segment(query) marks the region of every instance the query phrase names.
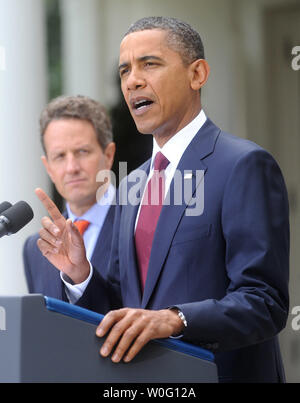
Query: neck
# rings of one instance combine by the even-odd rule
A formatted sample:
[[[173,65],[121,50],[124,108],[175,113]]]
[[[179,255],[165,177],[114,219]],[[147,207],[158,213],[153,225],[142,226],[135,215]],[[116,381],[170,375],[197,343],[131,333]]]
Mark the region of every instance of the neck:
[[[174,122],[168,122],[162,127],[159,128],[154,131],[153,136],[155,139],[160,148],[161,148],[174,136],[181,130],[185,127],[197,117],[201,110],[201,103],[199,103],[189,109],[190,111],[188,115],[183,119],[174,124]]]
[[[70,209],[75,216],[79,217],[84,215],[96,202],[96,200],[95,200],[92,202],[79,204],[70,202],[68,202],[69,206]]]

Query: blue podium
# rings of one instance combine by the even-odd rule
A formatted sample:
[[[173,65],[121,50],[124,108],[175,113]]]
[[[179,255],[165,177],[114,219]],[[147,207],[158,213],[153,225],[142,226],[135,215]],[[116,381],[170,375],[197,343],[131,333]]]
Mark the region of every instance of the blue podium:
[[[124,383],[205,383],[218,382],[217,371],[213,353],[198,347],[178,340],[170,339],[153,340],[139,353],[132,362],[114,364],[110,358],[102,358],[99,353],[103,340],[95,336],[96,328],[103,316],[94,312],[57,300],[36,294],[16,297],[0,297],[0,382],[73,382]]]

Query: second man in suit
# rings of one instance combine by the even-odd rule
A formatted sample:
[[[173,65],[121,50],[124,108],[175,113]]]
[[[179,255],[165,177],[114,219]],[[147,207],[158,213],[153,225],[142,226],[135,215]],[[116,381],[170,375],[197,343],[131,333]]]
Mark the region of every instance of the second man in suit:
[[[110,170],[114,160],[115,148],[110,120],[103,106],[99,103],[87,97],[81,96],[62,96],[51,101],[42,112],[40,120],[40,128],[42,145],[45,153],[42,157],[42,161],[59,194],[64,198],[66,205],[64,216],[75,222],[82,234],[88,258],[94,266],[100,269],[104,277],[107,266],[110,248],[115,207],[112,203],[116,191],[111,183],[100,184],[97,180],[99,171]],[[69,282],[64,283],[64,278],[60,273],[42,254],[38,248],[36,243],[39,236],[35,234],[27,239],[23,252],[25,271],[28,287],[30,293],[41,293],[55,298],[72,301]]]

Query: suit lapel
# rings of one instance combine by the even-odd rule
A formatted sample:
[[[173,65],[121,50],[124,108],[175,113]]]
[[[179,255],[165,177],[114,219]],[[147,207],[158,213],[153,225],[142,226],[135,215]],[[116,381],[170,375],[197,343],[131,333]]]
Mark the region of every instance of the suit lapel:
[[[190,199],[184,193],[184,187],[187,186],[192,190],[188,192],[191,196],[195,194],[197,188],[204,179],[204,174],[208,167],[203,163],[204,158],[212,153],[220,131],[209,119],[204,126],[197,134],[182,156],[177,169],[179,175],[183,180],[181,195],[182,202],[178,205],[173,204],[174,196],[178,196],[178,189],[176,186],[176,180],[173,179],[170,186],[169,195],[170,205],[164,205],[158,222],[152,246],[152,251],[149,263],[148,273],[142,300],[142,308],[146,307],[157,283],[171,244],[181,219],[189,206]]]

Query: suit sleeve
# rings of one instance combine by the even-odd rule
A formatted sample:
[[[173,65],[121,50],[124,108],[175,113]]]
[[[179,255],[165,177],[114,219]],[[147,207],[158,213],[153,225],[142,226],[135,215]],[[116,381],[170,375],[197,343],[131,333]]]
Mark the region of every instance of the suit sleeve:
[[[247,153],[240,158],[234,166],[227,180],[222,201],[222,225],[226,257],[225,268],[230,282],[225,296],[221,300],[212,299],[186,304],[178,305],[185,315],[188,325],[184,335],[187,340],[205,345],[213,345],[217,350],[224,351],[258,343],[272,337],[284,328],[288,315],[289,306],[288,293],[289,261],[289,217],[287,193],[282,175],[278,166],[272,157],[266,152],[262,150],[256,150]]]

